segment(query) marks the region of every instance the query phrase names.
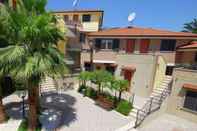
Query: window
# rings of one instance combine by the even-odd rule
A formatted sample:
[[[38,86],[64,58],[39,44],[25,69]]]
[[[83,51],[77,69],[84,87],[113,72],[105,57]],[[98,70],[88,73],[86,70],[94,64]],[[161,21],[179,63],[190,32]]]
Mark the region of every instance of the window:
[[[69,21],[69,16],[68,15],[64,15],[64,21],[66,21],[64,22]]]
[[[80,42],[85,42],[85,37],[86,37],[84,33],[80,33]]]
[[[197,62],[197,51],[195,54],[195,60],[193,61]]]
[[[184,108],[186,108],[193,111],[197,111],[197,92],[187,91],[186,94],[184,104]]]
[[[91,64],[86,62],[84,66],[85,70],[86,71],[90,71],[91,69]]]
[[[114,49],[119,49],[119,40],[117,39],[96,39],[95,43],[96,41],[95,47],[98,49],[111,49],[116,50]]]
[[[79,20],[79,16],[77,15],[73,15],[73,21],[78,22]]]
[[[176,44],[176,40],[162,40],[161,42],[161,46],[160,51],[174,51],[175,49]]]
[[[91,20],[91,15],[83,15],[82,20],[84,22],[90,22]]]

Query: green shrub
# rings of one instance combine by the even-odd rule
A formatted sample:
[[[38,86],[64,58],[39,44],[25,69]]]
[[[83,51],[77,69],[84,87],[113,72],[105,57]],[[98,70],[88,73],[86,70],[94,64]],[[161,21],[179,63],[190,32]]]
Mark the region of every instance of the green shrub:
[[[19,126],[17,130],[18,131],[28,131],[28,121],[26,119],[22,121]],[[35,130],[37,131],[41,131],[41,125],[39,123],[39,127]]]
[[[83,90],[87,88],[86,86],[82,85],[80,85],[79,89],[78,87],[78,92],[82,93]]]
[[[86,91],[86,93],[85,93],[87,97],[89,97],[93,99],[96,99],[97,97],[97,93],[94,89],[90,88],[87,88]]]
[[[116,110],[118,112],[124,115],[128,116],[130,112],[133,107],[132,104],[125,100],[121,100],[118,104]]]

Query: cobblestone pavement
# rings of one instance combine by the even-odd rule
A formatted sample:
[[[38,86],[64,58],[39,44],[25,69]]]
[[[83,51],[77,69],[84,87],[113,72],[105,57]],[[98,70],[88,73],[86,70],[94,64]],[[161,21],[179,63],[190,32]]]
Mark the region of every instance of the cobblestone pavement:
[[[157,118],[140,129],[138,130],[141,131],[197,131],[197,123],[194,123],[189,121],[176,116],[167,114],[164,114],[162,115]]]

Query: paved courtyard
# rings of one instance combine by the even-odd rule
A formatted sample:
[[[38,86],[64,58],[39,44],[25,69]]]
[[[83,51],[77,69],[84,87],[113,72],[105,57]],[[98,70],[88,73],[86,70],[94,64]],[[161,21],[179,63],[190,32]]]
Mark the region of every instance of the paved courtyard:
[[[133,119],[124,116],[114,111],[107,111],[96,105],[95,105],[94,101],[80,94],[74,90],[68,90],[60,94],[54,93],[44,94],[41,101],[41,105],[43,113],[39,119],[43,122],[43,126],[47,128],[52,128],[58,126],[57,131],[115,131],[125,126],[132,125]],[[7,112],[11,118],[8,122],[4,124],[0,124],[0,130],[5,131],[3,130],[16,131],[21,121],[22,113],[21,103],[21,99],[15,94],[5,98],[4,101],[6,108]],[[47,129],[42,129],[45,130]]]
[[[130,122],[132,122],[132,119],[124,116],[114,111],[107,111],[96,105],[94,103],[92,100],[72,90],[68,90],[62,94],[60,99],[58,100],[57,96],[49,95],[43,98],[46,98],[43,102],[46,104],[42,104],[46,107],[48,106],[51,107],[50,109],[54,107],[60,111],[61,112],[62,112],[63,122],[60,126],[59,130],[66,131],[114,131],[122,127],[127,125]],[[48,103],[47,104],[47,99],[49,100],[48,101],[52,100],[52,102]],[[60,103],[63,102],[62,104]]]
[[[139,129],[139,131],[197,131],[197,123],[194,123],[189,121],[176,116],[167,114],[164,114],[160,116],[148,124],[143,127],[144,128]]]

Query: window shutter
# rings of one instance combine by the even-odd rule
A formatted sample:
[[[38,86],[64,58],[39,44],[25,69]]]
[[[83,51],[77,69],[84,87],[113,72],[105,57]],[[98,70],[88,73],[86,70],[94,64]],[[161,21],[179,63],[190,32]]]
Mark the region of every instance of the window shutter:
[[[111,48],[115,49],[119,49],[120,40],[118,39],[114,39],[113,42],[113,47]]]
[[[95,42],[95,47],[96,49],[100,49],[101,47],[101,39],[96,39]]]

